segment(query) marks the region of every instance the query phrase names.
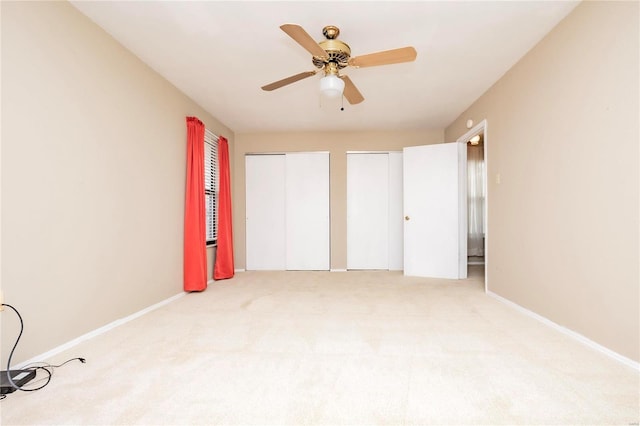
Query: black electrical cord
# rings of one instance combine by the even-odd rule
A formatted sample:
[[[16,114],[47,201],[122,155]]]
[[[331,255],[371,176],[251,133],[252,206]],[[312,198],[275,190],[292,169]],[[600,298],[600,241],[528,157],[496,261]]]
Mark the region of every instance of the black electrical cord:
[[[24,331],[24,323],[20,314],[16,308],[11,305],[3,303],[1,306],[5,306],[13,310],[16,314],[20,322],[20,331],[11,351],[8,358],[6,375],[9,382],[13,388],[19,390],[27,392],[37,391],[48,385],[51,380],[53,373],[53,369],[60,367],[72,361],[77,360],[83,363],[87,363],[84,358],[72,358],[58,365],[54,365],[45,363],[42,363],[43,365],[24,368],[26,370],[32,371],[43,370],[47,375],[47,377],[40,380],[46,380],[44,384],[38,387],[27,389],[16,384],[13,380],[10,373],[11,369],[11,361],[16,348]],[[6,395],[2,395],[2,399],[6,398]]]
[[[58,368],[63,366],[70,362],[77,360],[81,362],[82,363],[86,363],[86,359],[81,357],[75,357],[77,358],[72,358],[60,364],[56,365],[51,364],[42,362],[43,363],[32,363],[27,365],[33,365],[33,368]],[[34,365],[36,364],[43,364],[41,365]]]
[[[9,382],[14,389],[26,390],[16,384],[13,380],[10,373],[11,369],[10,368],[12,358],[15,350],[23,333],[24,327],[24,323],[22,318],[19,312],[11,305],[2,303],[2,306],[5,306],[13,310],[16,314],[20,322],[20,331],[18,336],[10,353],[8,358],[6,375]],[[51,374],[49,374],[49,380],[44,384],[47,385],[51,377]]]

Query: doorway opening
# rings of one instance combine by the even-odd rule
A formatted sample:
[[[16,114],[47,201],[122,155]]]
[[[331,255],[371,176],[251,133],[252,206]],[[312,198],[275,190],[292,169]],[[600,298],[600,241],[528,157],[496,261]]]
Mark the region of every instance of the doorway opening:
[[[488,240],[487,211],[488,200],[487,193],[487,122],[484,120],[457,139],[457,143],[464,143],[467,147],[467,191],[467,262],[470,276],[479,276],[484,277],[485,293],[488,289],[487,270],[488,258],[486,249]]]

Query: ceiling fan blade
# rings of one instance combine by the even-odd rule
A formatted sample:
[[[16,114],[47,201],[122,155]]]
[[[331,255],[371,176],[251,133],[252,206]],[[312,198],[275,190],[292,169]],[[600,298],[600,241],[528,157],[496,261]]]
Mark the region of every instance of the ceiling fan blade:
[[[324,58],[329,57],[325,50],[321,48],[317,42],[300,26],[295,24],[284,24],[279,27],[298,43],[308,51],[314,56]]]
[[[309,71],[294,75],[278,81],[269,84],[262,87],[262,90],[271,91],[306,78],[316,74],[318,71]]]
[[[415,48],[409,46],[407,47],[383,51],[356,57],[349,59],[349,66],[360,67],[365,67],[383,65],[407,62],[415,61],[417,54]]]
[[[339,77],[344,81],[345,85],[343,94],[349,103],[353,105],[361,102],[365,99],[348,76],[344,75]]]

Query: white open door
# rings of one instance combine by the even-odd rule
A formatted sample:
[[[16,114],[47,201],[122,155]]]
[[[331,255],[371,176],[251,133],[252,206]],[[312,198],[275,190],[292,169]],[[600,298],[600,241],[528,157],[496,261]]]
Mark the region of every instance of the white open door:
[[[404,275],[441,278],[462,279],[467,277],[467,242],[466,183],[466,145],[459,143],[447,143],[403,148],[403,188],[405,221],[404,226]]]

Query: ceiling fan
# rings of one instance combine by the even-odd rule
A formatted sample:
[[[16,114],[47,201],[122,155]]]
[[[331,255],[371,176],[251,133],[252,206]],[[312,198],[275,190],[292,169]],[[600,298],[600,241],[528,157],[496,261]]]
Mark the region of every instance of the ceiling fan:
[[[266,91],[271,91],[312,76],[323,70],[325,75],[321,80],[321,91],[330,96],[344,96],[350,104],[358,104],[365,99],[348,76],[339,74],[340,70],[348,66],[357,68],[408,62],[414,61],[417,55],[415,48],[411,47],[406,47],[373,53],[356,57],[351,57],[351,49],[347,44],[337,39],[340,32],[336,26],[329,25],[323,28],[323,34],[327,40],[316,42],[301,26],[294,24],[284,24],[279,27],[312,55],[312,63],[318,70],[303,72],[269,84],[261,88]]]

